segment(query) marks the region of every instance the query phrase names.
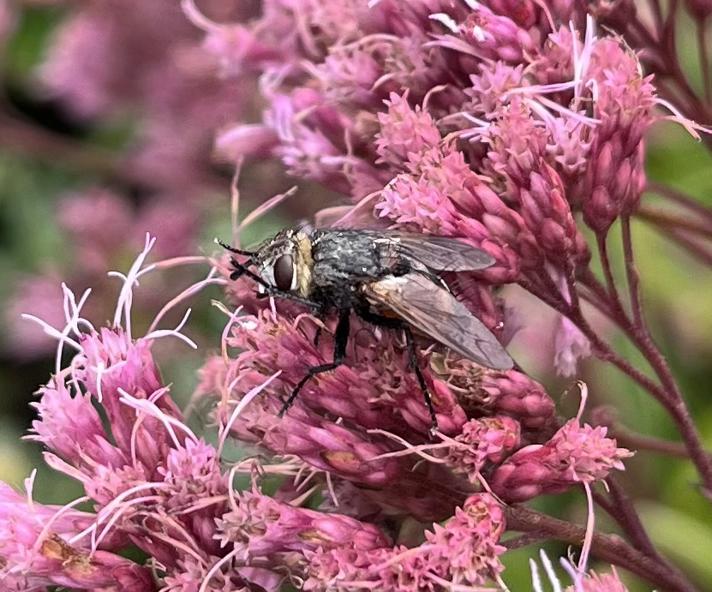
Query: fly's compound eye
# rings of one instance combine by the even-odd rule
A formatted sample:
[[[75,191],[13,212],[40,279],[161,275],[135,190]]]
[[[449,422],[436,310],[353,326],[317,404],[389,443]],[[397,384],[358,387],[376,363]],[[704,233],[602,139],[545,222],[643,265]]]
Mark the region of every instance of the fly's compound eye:
[[[280,256],[275,262],[273,266],[273,272],[275,284],[278,289],[282,291],[289,291],[295,288],[295,273],[292,255],[286,254]]]

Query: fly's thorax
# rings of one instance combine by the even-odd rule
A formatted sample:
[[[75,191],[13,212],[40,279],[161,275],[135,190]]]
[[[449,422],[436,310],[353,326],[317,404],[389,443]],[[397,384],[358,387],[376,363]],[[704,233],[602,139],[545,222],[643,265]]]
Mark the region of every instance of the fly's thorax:
[[[312,249],[312,243],[311,236],[306,232],[300,231],[295,234],[296,256],[296,263],[297,285],[300,295],[305,298],[309,295],[311,289],[313,264]]]
[[[308,233],[300,230],[286,230],[278,234],[272,239],[260,246],[256,263],[259,275],[267,284],[283,292],[290,292],[306,297],[308,293],[310,284],[312,260],[311,255],[311,241]]]

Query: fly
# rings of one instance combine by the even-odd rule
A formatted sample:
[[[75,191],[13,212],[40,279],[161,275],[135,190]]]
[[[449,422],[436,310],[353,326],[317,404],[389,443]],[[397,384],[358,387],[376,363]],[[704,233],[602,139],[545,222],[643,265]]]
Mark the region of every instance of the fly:
[[[504,370],[514,367],[512,359],[489,329],[460,302],[453,295],[438,274],[442,272],[476,271],[490,267],[495,261],[490,255],[455,238],[432,236],[393,231],[300,228],[284,230],[261,244],[253,251],[234,248],[218,241],[227,250],[248,258],[242,263],[233,258],[230,279],[235,280],[244,275],[255,281],[264,295],[287,299],[305,305],[319,318],[334,313],[339,317],[335,331],[333,361],[312,367],[293,389],[280,411],[280,417],[288,410],[306,383],[315,376],[333,370],[343,363],[346,354],[352,312],[370,324],[404,331],[409,355],[409,363],[416,376],[430,414],[433,430],[438,426],[430,394],[418,362],[413,332],[424,334],[462,356],[491,369]]]

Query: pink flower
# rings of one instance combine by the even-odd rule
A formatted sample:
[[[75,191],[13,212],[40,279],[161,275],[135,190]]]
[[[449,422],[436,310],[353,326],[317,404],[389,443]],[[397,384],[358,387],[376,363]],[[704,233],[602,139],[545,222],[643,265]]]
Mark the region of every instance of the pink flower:
[[[389,544],[387,537],[376,527],[339,514],[329,514],[281,503],[256,491],[245,491],[235,496],[233,508],[218,520],[218,535],[223,545],[230,544],[240,557],[249,558],[268,557],[276,553],[303,552],[319,548],[326,549],[347,546],[356,551],[366,551]]]
[[[598,426],[580,425],[576,419],[568,421],[545,445],[530,445],[519,450],[511,456],[496,470],[490,483],[494,491],[504,499],[510,502],[521,502],[545,493],[559,493],[578,483],[591,483],[605,478],[612,469],[624,470],[623,460],[634,454],[623,448],[618,448],[615,439],[606,437],[607,428]]]
[[[362,551],[349,545],[330,549],[320,548],[307,554],[305,590],[319,591],[323,590],[346,591],[357,585],[371,589],[429,591],[447,583],[473,586],[482,584],[502,571],[503,567],[498,556],[506,549],[497,543],[504,529],[503,512],[497,502],[487,494],[477,494],[467,499],[464,504],[444,526],[433,525],[433,530],[425,532],[426,541],[420,546],[409,549],[403,546]]]
[[[353,321],[352,334],[357,335],[354,352],[347,352],[347,362],[334,371],[307,384],[295,405],[295,410],[305,406],[310,412],[286,414],[296,420],[293,429],[306,430],[305,435],[320,422],[312,413],[327,413],[340,417],[364,428],[377,427],[402,431],[408,429],[421,436],[429,430],[430,420],[415,377],[409,366],[407,355],[395,332],[373,332],[373,328]],[[322,336],[317,347],[314,343],[316,325],[302,315],[298,322],[282,317],[273,317],[270,311],[263,311],[255,317],[243,317],[235,325],[227,343],[231,346],[243,350],[231,366],[228,376],[230,381],[239,376],[238,389],[245,392],[278,370],[282,373],[267,391],[288,395],[294,385],[303,378],[308,367],[326,362],[333,354],[333,341],[326,335]],[[234,425],[239,434],[251,433],[252,437],[265,438],[274,443],[280,442],[290,432],[275,424],[274,414],[282,404],[274,398],[262,398],[246,408]],[[435,403],[440,429],[446,433],[456,431],[465,421],[464,415],[451,395],[444,393]]]
[[[34,433],[27,438],[41,442],[44,446],[75,467],[83,467],[91,471],[96,464],[119,469],[129,461],[123,451],[111,443],[110,437],[106,432],[96,408],[92,404],[90,394],[76,393],[73,397],[68,388],[61,380],[54,379],[39,389],[40,401],[32,404],[37,410],[40,419],[33,421],[32,428]]]
[[[215,448],[201,440],[186,439],[184,446],[172,449],[167,455],[164,465],[157,470],[166,486],[161,489],[162,504],[159,511],[179,516],[178,520],[192,533],[199,548],[207,553],[219,554],[219,545],[215,538],[215,521],[227,511],[227,498],[228,484]]]
[[[609,573],[599,574],[593,571],[580,581],[576,587],[572,586],[566,588],[566,592],[628,592],[628,588],[623,583],[620,579],[615,569]]]
[[[377,162],[387,163],[390,167],[405,168],[410,161],[417,162],[420,156],[439,145],[441,136],[431,115],[419,107],[411,107],[405,97],[392,93],[386,103],[387,111],[378,114],[378,120],[380,128],[375,141],[375,145],[379,158]]]
[[[3,559],[0,569],[0,579],[5,590],[18,590],[37,589],[52,585],[82,589],[121,590],[132,592],[153,592],[155,588],[148,569],[107,551],[96,551],[90,554],[84,546],[75,546],[66,541],[90,524],[93,516],[87,513],[55,506],[44,506],[23,497],[7,486],[0,482],[0,555]],[[118,542],[115,536],[113,544]]]
[[[463,428],[461,433],[454,440],[463,446],[452,445],[448,452],[446,463],[457,473],[463,473],[473,483],[478,483],[479,475],[487,462],[498,463],[502,462],[504,458],[519,446],[520,428],[517,422],[510,417],[503,417],[484,418],[480,420],[470,420]]]
[[[74,375],[94,397],[101,401],[111,425],[112,436],[120,449],[138,459],[149,474],[157,467],[160,459],[165,457],[171,445],[169,433],[159,420],[152,416],[143,417],[137,427],[137,410],[121,401],[125,393],[134,399],[150,401],[161,412],[175,419],[183,417],[174,402],[166,394],[150,351],[151,343],[145,340],[132,341],[122,329],[112,330],[103,328],[99,332],[85,335],[80,342],[83,351],[75,358]]]

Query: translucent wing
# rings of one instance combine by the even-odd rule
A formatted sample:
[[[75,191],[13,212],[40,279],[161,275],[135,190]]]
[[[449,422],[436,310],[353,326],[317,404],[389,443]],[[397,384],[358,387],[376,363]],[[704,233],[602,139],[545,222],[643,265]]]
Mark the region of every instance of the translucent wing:
[[[489,254],[482,250],[471,246],[455,238],[386,231],[378,234],[383,235],[393,255],[399,255],[418,260],[427,267],[435,271],[471,271],[484,269],[492,265],[496,262]]]
[[[466,358],[493,369],[504,370],[513,367],[513,360],[486,326],[449,292],[418,273],[411,273],[399,277],[391,276],[367,285],[363,288],[369,301],[377,307],[389,309],[418,330]]]

